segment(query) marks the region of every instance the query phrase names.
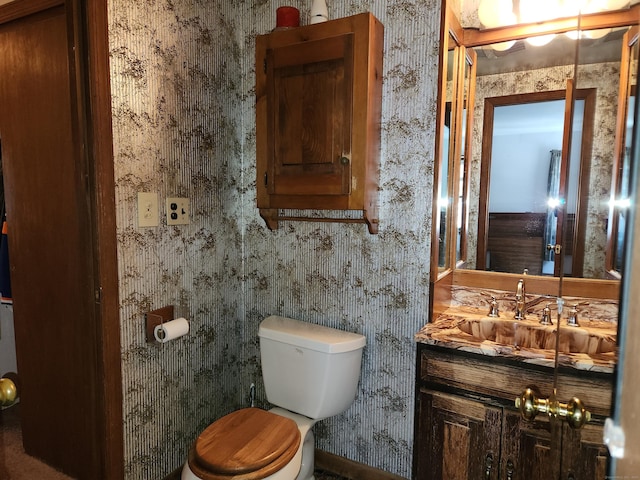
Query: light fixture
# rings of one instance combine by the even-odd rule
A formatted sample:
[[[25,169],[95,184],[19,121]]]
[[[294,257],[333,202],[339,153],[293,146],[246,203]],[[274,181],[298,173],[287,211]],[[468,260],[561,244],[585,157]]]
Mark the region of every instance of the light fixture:
[[[630,0],[518,0],[517,4],[518,8],[515,12],[513,0],[481,0],[478,9],[478,18],[485,28],[493,28],[522,23],[538,23],[555,19],[576,16],[581,13],[593,13],[618,10],[629,7]],[[574,39],[581,38],[598,39],[609,33],[610,29],[604,29],[587,32],[567,32],[567,36]],[[539,46],[547,44],[554,38],[554,34],[528,38],[527,42],[532,45]],[[512,46],[507,46],[508,42],[503,42],[491,47],[498,51],[506,50]]]

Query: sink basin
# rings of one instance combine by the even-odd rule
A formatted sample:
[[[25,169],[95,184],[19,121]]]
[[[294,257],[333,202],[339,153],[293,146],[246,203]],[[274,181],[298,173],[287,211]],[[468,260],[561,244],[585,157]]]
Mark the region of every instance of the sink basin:
[[[485,317],[483,318],[464,318],[456,325],[461,331],[470,335],[481,342],[487,340],[501,344],[527,348],[555,350],[557,334],[555,325],[540,325],[537,320],[520,320]],[[578,327],[571,327],[562,325],[560,330],[559,351],[563,353],[577,353],[594,354],[616,352],[616,334],[614,329]]]

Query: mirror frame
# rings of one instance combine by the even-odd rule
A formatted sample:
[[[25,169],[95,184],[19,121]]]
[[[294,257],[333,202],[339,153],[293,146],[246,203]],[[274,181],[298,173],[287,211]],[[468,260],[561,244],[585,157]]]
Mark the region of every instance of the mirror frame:
[[[440,157],[442,150],[445,97],[442,92],[446,91],[446,74],[443,70],[443,52],[448,52],[448,34],[452,35],[460,49],[464,49],[513,40],[521,40],[531,36],[555,33],[564,33],[575,30],[578,23],[576,17],[565,18],[536,24],[524,24],[480,30],[462,28],[446,1],[442,10],[441,23],[442,21],[439,66],[439,90],[437,110],[436,140],[434,174],[434,197],[433,202],[431,284],[448,278],[453,282],[451,272],[456,269],[455,247],[452,254],[450,246],[455,245],[454,229],[448,228],[446,243],[449,247],[448,255],[453,256],[445,268],[438,268],[438,242],[440,231],[440,218],[438,201],[440,197],[439,184],[441,164]],[[640,3],[625,10],[584,15],[580,17],[580,30],[612,28],[637,24],[640,17]],[[452,201],[457,202],[458,198],[454,196]],[[589,281],[594,279],[574,279]],[[457,178],[454,172],[451,178]],[[456,205],[451,211],[457,211]]]
[[[633,94],[632,89],[638,85],[631,85],[630,79],[638,70],[631,68],[632,50],[639,47],[640,28],[637,24],[627,32],[623,39],[626,44],[621,60],[620,80],[618,102],[618,112],[616,124],[614,160],[611,190],[611,199],[609,209],[609,219],[607,231],[606,258],[606,271],[609,278],[620,280],[622,275],[615,267],[617,253],[616,248],[616,242],[619,232],[619,218],[616,214],[615,200],[622,186],[622,170],[624,162],[625,149],[627,133],[626,124],[629,113],[628,100]]]
[[[481,158],[480,192],[478,215],[478,237],[476,263],[476,269],[484,271],[486,267],[486,253],[488,249],[489,229],[489,212],[488,197],[489,193],[493,130],[493,115],[496,107],[518,104],[518,105],[561,100],[565,102],[565,109],[572,105],[573,100],[572,95],[573,85],[571,81],[565,90],[552,90],[485,98],[484,109],[483,136]],[[584,100],[585,104],[584,113],[584,122],[581,143],[584,147],[580,154],[580,168],[578,192],[586,192],[588,188],[588,171],[591,159],[592,136],[595,113],[596,93],[594,88],[576,89],[575,100]],[[576,224],[572,247],[573,255],[572,271],[575,276],[582,277],[582,267],[584,256],[584,231],[586,227],[586,217],[579,213],[585,211],[588,199],[586,195],[580,194],[580,200],[575,213]],[[562,163],[563,168],[560,179],[561,191],[561,196],[565,196],[564,185],[567,172],[570,137],[565,136],[565,143],[562,147]],[[563,219],[559,216],[557,244],[562,245],[565,231]],[[567,124],[570,120],[570,112],[565,111],[564,129],[568,130]],[[559,261],[555,261],[555,276],[559,276]],[[577,242],[582,238],[582,243]]]
[[[451,270],[450,255],[452,236],[449,229],[445,228],[444,236],[445,240],[444,265],[440,267],[441,209],[440,199],[442,194],[440,190],[443,173],[443,164],[444,160],[442,156],[445,149],[445,140],[444,136],[447,107],[447,89],[449,64],[447,63],[450,43],[455,43],[454,49],[458,47],[463,34],[462,27],[446,2],[441,11],[440,48],[438,66],[438,100],[436,110],[436,138],[434,154],[432,215],[431,265],[430,272],[431,283]],[[451,105],[450,132],[452,131],[451,124],[454,120],[453,105]],[[446,161],[448,166],[452,153],[450,147]],[[451,184],[447,180],[447,188],[451,189]],[[453,172],[448,169],[448,174],[450,178]],[[447,224],[452,215],[448,214]],[[454,55],[454,65],[458,64]],[[450,133],[449,138],[450,145],[452,136]]]
[[[465,262],[467,249],[466,240],[468,217],[469,168],[468,153],[471,147],[472,109],[468,109],[465,124],[464,145],[462,130],[456,126],[463,124],[463,112],[465,104],[474,104],[475,81],[471,81],[467,90],[465,73],[469,72],[469,78],[475,78],[475,53],[460,43],[465,32],[446,1],[441,16],[440,47],[438,80],[439,90],[436,117],[436,136],[432,210],[431,279],[441,278]],[[446,208],[446,213],[444,265],[440,267],[441,210],[441,199],[443,194],[440,190],[443,173],[443,153],[445,149],[444,133],[447,110],[447,96],[442,92],[447,92],[449,79],[447,73],[452,68],[451,91],[452,89],[449,144],[447,160],[447,196],[450,200]],[[460,231],[453,227],[453,221],[458,218],[458,210],[462,208],[462,225]],[[447,64],[448,54],[450,50],[454,51],[452,67]],[[462,172],[459,159],[463,153],[467,157]],[[460,259],[457,255],[457,240],[460,236]],[[461,174],[464,184],[460,185]]]

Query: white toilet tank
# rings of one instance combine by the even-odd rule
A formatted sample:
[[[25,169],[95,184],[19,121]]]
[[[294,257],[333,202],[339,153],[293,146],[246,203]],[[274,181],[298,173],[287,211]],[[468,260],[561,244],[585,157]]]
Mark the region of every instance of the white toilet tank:
[[[259,330],[262,369],[267,398],[270,403],[296,413],[318,420],[339,414],[348,408],[355,398],[356,391],[360,374],[362,351],[366,341],[362,335],[277,316],[270,316],[261,322]]]

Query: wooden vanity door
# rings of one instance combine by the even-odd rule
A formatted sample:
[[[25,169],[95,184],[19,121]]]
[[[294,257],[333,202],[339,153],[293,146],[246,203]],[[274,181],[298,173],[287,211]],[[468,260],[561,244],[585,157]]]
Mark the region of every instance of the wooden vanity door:
[[[480,479],[498,480],[499,476],[501,424],[502,409],[456,396],[434,391],[422,390],[419,395],[421,424],[418,429],[420,437],[417,442],[416,461],[416,479],[425,480],[457,480]]]
[[[523,419],[519,412],[505,410],[502,435],[502,456],[500,468],[500,479],[509,479],[546,480],[559,479],[561,447],[560,438],[561,440],[562,425],[556,420],[540,415],[533,421],[529,422]]]
[[[265,64],[268,96],[267,110],[268,154],[265,182],[269,195],[349,195],[351,191],[351,141],[354,52],[354,33],[349,33],[331,37],[268,49]]]
[[[607,448],[603,443],[603,425],[587,424],[580,430],[574,430],[564,423],[563,428],[561,479],[576,479],[605,480],[612,477],[607,477],[607,467],[609,460],[609,454]]]

